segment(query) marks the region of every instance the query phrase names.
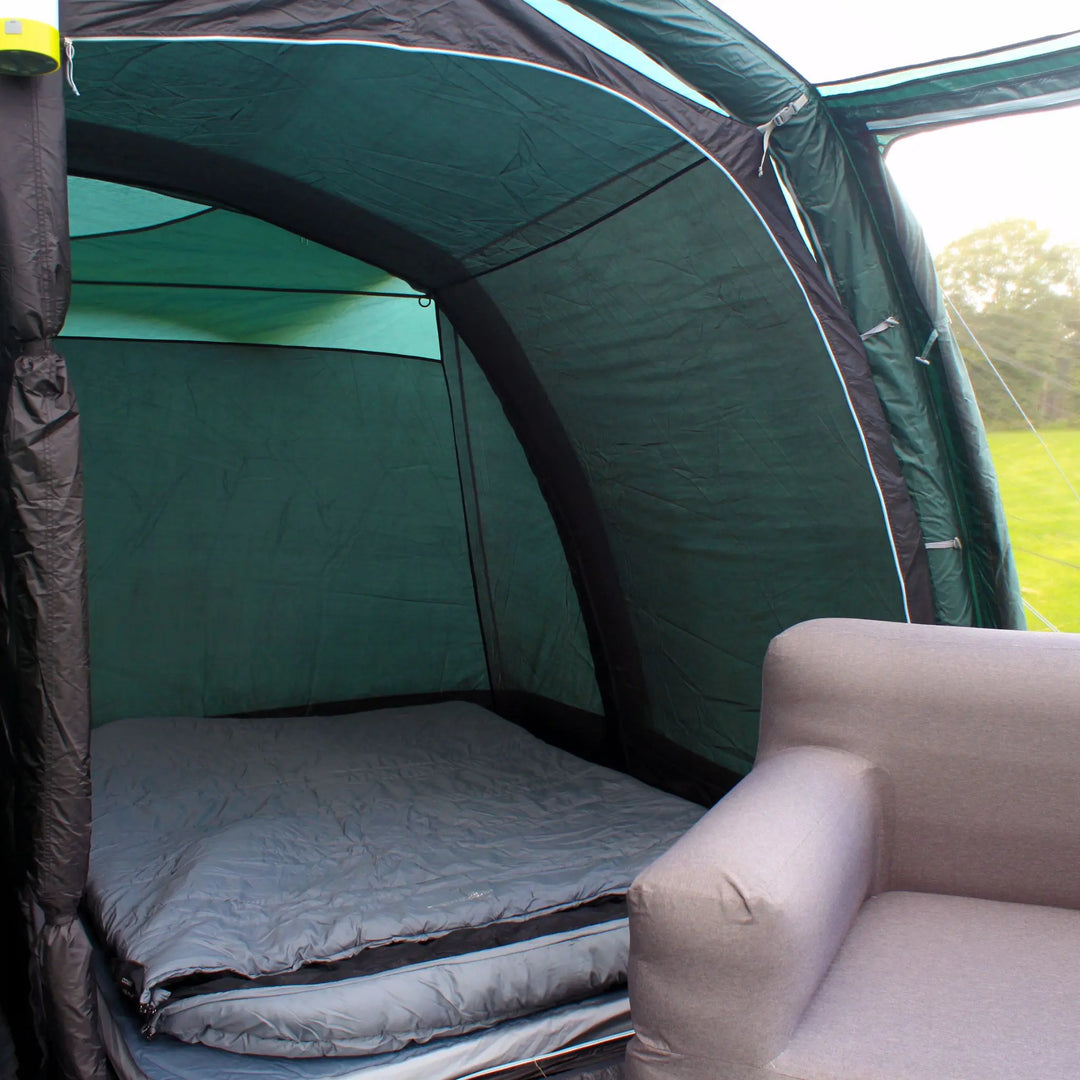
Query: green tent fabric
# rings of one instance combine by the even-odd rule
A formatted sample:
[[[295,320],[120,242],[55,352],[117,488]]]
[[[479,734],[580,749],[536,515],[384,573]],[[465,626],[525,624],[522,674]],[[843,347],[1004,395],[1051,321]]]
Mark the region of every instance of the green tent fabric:
[[[945,125],[1042,108],[1059,107],[1080,101],[1080,33],[1042,39],[969,57],[961,57],[821,86],[832,114],[844,125],[864,125],[877,141],[886,145],[896,137]]]
[[[456,326],[476,354],[475,331],[461,322],[476,317],[471,289],[481,288],[532,370],[581,471],[566,494],[576,529],[608,538],[610,591],[601,619],[619,621],[634,650],[634,701],[605,709],[625,717],[615,725],[652,732],[737,773],[749,767],[756,738],[757,664],[772,634],[821,608],[821,587],[809,586],[827,561],[876,567],[858,587],[829,591],[828,611],[909,618],[908,584],[899,563],[924,556],[918,544],[898,555],[879,478],[867,470],[866,437],[835,367],[836,344],[818,326],[789,251],[762,227],[761,209],[693,144],[624,99],[543,68],[429,51],[177,40],[145,54],[137,41],[80,45],[80,79],[105,93],[94,108],[120,114],[141,139],[183,141],[195,149],[301,177],[314,145],[324,149],[310,193],[356,205],[425,253],[396,265]],[[238,215],[212,211],[135,233],[90,237],[76,242],[71,333],[111,334],[103,320],[128,327],[113,336],[341,347],[386,351],[397,333],[396,352],[432,356],[438,348],[408,340],[388,322],[399,308],[416,321],[424,312],[414,300],[321,293],[329,275],[346,284],[331,251],[305,286],[313,256],[293,264],[294,236]],[[656,436],[655,411],[695,399],[708,411],[685,450],[688,467],[636,451],[616,470],[623,446]],[[825,425],[839,433],[794,501],[783,471],[810,429]],[[206,129],[207,94],[245,99],[243,129]],[[794,403],[809,389],[789,377],[793,354],[826,412],[771,409],[781,380]],[[686,504],[683,538],[669,530],[668,559],[657,561],[657,506]],[[735,515],[719,535],[713,522],[734,487],[760,494],[754,512]],[[187,105],[178,111],[155,103],[146,65],[153,63],[158,85],[184,86]],[[379,106],[341,116],[326,106],[331,87]],[[721,397],[733,393],[750,418],[742,429],[726,426]],[[502,398],[503,345],[496,345],[483,368]],[[666,406],[656,389],[674,361],[680,373],[676,400]],[[208,88],[190,60],[196,46],[204,62],[229,74]],[[297,109],[282,124],[276,88],[299,87]],[[546,374],[554,358],[575,389],[567,395]],[[775,185],[764,184],[765,212],[781,213]],[[578,506],[585,488],[598,520],[586,526]],[[383,691],[358,678],[352,697],[380,696]],[[731,137],[756,148],[757,136],[731,124]],[[687,642],[709,642],[701,658],[682,657]],[[69,105],[75,131],[91,94]],[[761,584],[782,598],[747,603]],[[791,451],[771,452],[778,424]],[[725,223],[713,233],[699,225],[708,213]],[[125,266],[112,283],[101,284],[111,264]],[[670,599],[675,611],[660,611],[651,597]],[[561,654],[571,657],[582,645],[568,639]],[[592,445],[574,425],[586,416]],[[695,107],[698,122],[724,119]],[[804,535],[797,549],[775,537]],[[637,489],[651,498],[635,505],[627,495]],[[678,251],[679,273],[661,253]],[[488,625],[488,641],[502,640],[500,628]],[[630,378],[644,379],[641,391],[629,393]],[[544,488],[546,466],[531,462]],[[735,471],[733,482],[711,457]]]
[[[533,474],[491,388],[468,348],[444,320],[444,366],[457,439],[460,482],[469,534],[473,542],[472,560],[478,608],[484,629],[491,683],[508,694],[531,693],[597,717],[603,710],[581,611],[558,536]]]
[[[725,105],[732,115],[757,126],[785,118],[770,136],[771,153],[838,293],[861,332],[868,331],[890,317],[897,321],[889,332],[869,337],[864,345],[881,402],[890,423],[893,445],[923,530],[931,542],[961,541],[954,549],[938,548],[931,563],[936,617],[942,622],[1011,626],[1019,620],[1018,590],[987,591],[982,582],[1015,579],[1008,550],[998,546],[996,533],[988,536],[960,491],[963,479],[985,475],[967,460],[979,451],[956,439],[941,422],[939,402],[950,395],[937,387],[938,376],[917,362],[934,328],[916,295],[903,253],[894,242],[889,215],[876,212],[867,191],[881,162],[861,163],[858,132],[846,139],[837,131],[835,117],[817,92],[781,60],[706,0],[670,0],[626,3],[609,0],[584,0],[580,7],[660,58],[677,74]],[[739,63],[717,63],[718,46],[739,57]],[[994,505],[996,488],[978,497],[980,508]]]
[[[880,528],[881,504],[825,345],[786,266],[745,203],[717,171],[703,161],[643,200],[562,244],[489,275],[487,287],[521,339],[533,342],[534,364],[584,463],[608,527],[616,566],[628,592],[657,728],[677,743],[740,772],[750,762],[756,744],[760,646],[808,610],[836,607],[900,618],[904,601],[892,551]],[[822,473],[803,453],[811,429],[831,431],[830,468]],[[827,598],[817,594],[820,569],[832,560],[847,568],[844,583]],[[678,252],[678,273],[654,255],[659,248]],[[718,213],[723,230],[703,227],[709,213]],[[579,282],[592,282],[590,302],[583,305]]]
[[[71,0],[64,12],[76,86],[61,109],[61,75],[1,83],[0,173],[3,440],[2,770],[16,871],[7,906],[35,913],[26,940],[50,1076],[98,1080],[106,1068],[90,1018],[88,948],[74,921],[89,849],[88,728],[127,715],[297,713],[398,699],[475,698],[560,745],[707,803],[747,771],[755,753],[761,660],[770,637],[797,621],[824,615],[1014,627],[1022,623],[1018,588],[987,445],[917,226],[890,185],[880,151],[896,133],[1021,106],[1049,106],[1076,96],[1080,61],[1073,37],[818,90],[707,0],[432,0],[327,6],[304,0],[242,6],[192,0],[167,5]]]
[[[112,184],[71,179],[74,279],[64,347],[81,399],[87,484],[94,724],[134,715],[225,713],[421,693],[492,691],[487,665],[497,663],[499,691],[537,694],[593,714],[602,712],[576,595],[539,488],[493,395],[473,361],[455,372],[461,409],[453,413],[432,301],[387,273],[248,217]],[[482,635],[475,572],[481,563],[489,575],[487,604],[499,603],[501,619],[488,616]],[[466,535],[464,476],[475,479],[476,514]]]
[[[141,715],[214,715],[299,704],[425,691],[474,690],[487,683],[442,376],[438,364],[379,354],[159,342],[150,353],[143,341],[65,339],[73,381],[82,388],[94,701],[94,723]]]

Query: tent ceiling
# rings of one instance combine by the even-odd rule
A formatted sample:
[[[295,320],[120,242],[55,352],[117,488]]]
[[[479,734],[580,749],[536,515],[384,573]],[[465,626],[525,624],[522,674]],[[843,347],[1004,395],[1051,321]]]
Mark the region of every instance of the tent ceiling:
[[[350,45],[290,46],[260,42],[172,42],[149,49],[142,42],[86,43],[79,47],[80,78],[95,91],[69,103],[70,119],[107,117],[114,128],[159,137],[275,171],[311,190],[347,201],[462,260],[611,182],[646,166],[655,175],[657,160],[686,143],[661,124],[616,96],[539,69],[473,58]],[[559,236],[534,230],[534,244],[547,244]],[[207,115],[230,115],[229,124],[207,125]],[[354,104],[346,112],[337,107],[343,98]],[[598,202],[597,214],[613,208]]]

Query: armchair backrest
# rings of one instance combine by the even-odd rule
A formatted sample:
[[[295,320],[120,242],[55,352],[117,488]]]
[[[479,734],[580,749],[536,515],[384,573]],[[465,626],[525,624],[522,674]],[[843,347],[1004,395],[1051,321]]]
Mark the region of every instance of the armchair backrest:
[[[885,887],[1080,908],[1080,634],[1055,634],[826,619],[797,625],[774,639],[765,661],[759,763],[787,747],[803,745],[834,747],[858,754],[884,770]]]

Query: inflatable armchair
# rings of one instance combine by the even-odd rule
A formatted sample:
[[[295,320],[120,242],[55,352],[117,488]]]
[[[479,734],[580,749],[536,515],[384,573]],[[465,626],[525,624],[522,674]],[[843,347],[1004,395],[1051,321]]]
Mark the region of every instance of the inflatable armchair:
[[[631,1004],[637,1031],[627,1058],[629,1080],[748,1080],[752,1078],[956,1080],[1078,1075],[1080,1055],[1080,636],[835,620],[820,620],[796,626],[773,641],[765,665],[761,740],[754,770],[665,855],[639,876],[631,891]]]

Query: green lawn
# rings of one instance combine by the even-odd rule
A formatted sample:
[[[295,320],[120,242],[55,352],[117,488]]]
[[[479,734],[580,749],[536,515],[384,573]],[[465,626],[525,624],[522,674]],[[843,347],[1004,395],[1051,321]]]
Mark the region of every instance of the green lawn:
[[[1000,484],[1024,599],[1059,630],[1080,632],[1080,504],[1040,444],[1030,431],[990,432],[989,440]],[[1075,488],[1080,492],[1080,429],[1049,429],[1040,433]],[[1030,629],[1047,629],[1029,610],[1028,621]]]

